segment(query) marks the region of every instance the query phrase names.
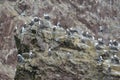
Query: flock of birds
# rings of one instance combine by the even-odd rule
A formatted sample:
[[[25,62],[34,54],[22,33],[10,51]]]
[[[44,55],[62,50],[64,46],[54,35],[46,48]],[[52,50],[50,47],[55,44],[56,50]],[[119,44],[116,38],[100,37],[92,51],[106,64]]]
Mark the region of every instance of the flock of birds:
[[[112,63],[116,64],[120,64],[120,60],[118,56],[116,55],[118,54],[112,53],[114,54],[110,55],[108,50],[103,50],[104,52],[105,53],[101,55],[97,52],[95,52],[99,54],[98,55],[97,61],[98,63],[102,63],[104,61],[104,57],[107,57],[105,56],[109,57],[109,58],[111,62]],[[112,50],[116,52],[120,52],[119,51],[118,47],[120,46],[119,42],[116,40],[111,40],[113,39],[109,40],[109,42],[107,46],[108,46],[110,50]],[[96,51],[102,50],[103,49],[99,46],[101,46],[105,45],[104,42],[103,38],[98,38],[96,41],[94,46],[95,46]],[[90,34],[90,33],[86,31],[82,31],[81,34],[82,32],[82,38],[81,42],[85,43],[84,37],[85,38],[86,38],[90,39],[95,40],[95,37]],[[28,25],[31,26],[35,25],[33,24],[37,22],[40,24],[38,25],[42,25],[41,18],[37,17],[34,17]],[[75,33],[79,34],[79,33],[77,29],[70,28],[66,29],[66,31],[67,35],[71,35]],[[25,60],[23,56],[21,55],[23,54],[19,54],[17,55],[18,57],[18,62],[23,63]],[[22,27],[21,29],[21,33],[23,33],[27,30],[25,29],[27,25],[27,24],[25,23]],[[53,27],[53,31],[54,31],[58,28],[56,27],[62,27],[59,21],[56,26]],[[44,14],[44,19],[49,20],[51,19],[49,15],[48,14]],[[29,51],[28,56],[29,54],[29,58],[33,58],[33,52],[31,51]],[[100,32],[102,33],[104,30],[102,26],[100,26],[99,29]],[[51,55],[51,48],[49,48],[48,51],[48,55]],[[47,28],[49,27],[41,26],[40,27],[42,28],[40,29]],[[15,31],[16,30],[19,28],[15,27]],[[110,66],[110,64],[108,67],[109,70]]]

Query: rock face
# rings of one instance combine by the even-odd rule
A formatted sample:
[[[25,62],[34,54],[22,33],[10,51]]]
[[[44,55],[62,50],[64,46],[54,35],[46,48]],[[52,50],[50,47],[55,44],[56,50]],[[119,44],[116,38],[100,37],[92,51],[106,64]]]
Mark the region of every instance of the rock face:
[[[96,42],[100,42],[98,41],[93,39],[85,36],[81,34],[75,33],[67,34],[70,32],[65,29],[59,26],[56,26],[52,24],[51,23],[49,20],[46,20],[46,22],[50,22],[50,24],[47,24],[43,26],[41,26],[42,22],[45,21],[44,18],[41,18],[39,23],[38,25],[36,21],[34,25],[26,27],[24,32],[19,31],[18,34],[15,35],[16,45],[18,50],[18,54],[21,54],[24,58],[25,59],[24,62],[19,62],[17,66],[17,72],[16,70],[15,80],[54,80],[55,79],[60,80],[98,80],[96,79],[108,80],[113,78],[114,79],[120,79],[117,77],[120,77],[119,64],[117,64],[119,66],[115,66],[116,64],[111,64],[110,60],[108,59],[112,59],[110,57],[113,53],[109,52],[115,50],[109,50],[108,46],[103,44],[98,46],[102,47],[102,49],[96,49],[94,45]],[[98,64],[95,60],[95,59],[100,56],[103,56],[103,61],[98,60]],[[109,67],[106,65],[110,65],[111,72],[107,72],[109,71],[108,69]],[[105,49],[108,50],[109,54],[105,53]],[[85,42],[84,43],[81,41],[84,37]],[[30,55],[30,51],[32,52],[33,56]],[[116,52],[119,53],[119,51]],[[50,27],[45,27],[48,26]]]
[[[53,23],[52,25],[46,28],[41,28],[41,26],[37,25],[30,26],[24,29],[28,29],[25,32],[21,33],[19,33],[16,35],[15,36],[18,52],[20,54],[25,58],[25,62],[21,63],[18,63],[17,68],[15,79],[16,80],[41,80],[51,80],[55,79],[62,80],[71,80],[88,79],[92,79],[96,80],[97,78],[98,77],[93,78],[94,74],[91,75],[91,73],[95,73],[97,72],[95,62],[92,58],[97,54],[94,53],[94,49],[91,47],[89,47],[93,45],[85,44],[84,44],[80,42],[81,38],[79,35],[79,34],[74,33],[76,34],[68,35],[66,31],[66,30],[60,27],[54,27]],[[32,53],[37,56],[35,56],[32,58],[28,58],[25,54],[29,56],[29,51],[32,51]],[[35,34],[34,32],[33,34],[33,26],[34,27],[38,29],[34,29]],[[43,20],[45,19],[41,19],[41,23]],[[92,57],[87,57],[90,56]],[[54,30],[55,28],[55,32]],[[62,37],[62,41],[61,39]],[[94,72],[93,70],[94,68]]]
[[[14,75],[16,80],[26,80],[24,79],[30,80],[37,79],[35,80],[43,79],[47,79],[54,80],[52,79],[65,80],[96,80],[100,79],[107,80],[118,80],[119,72],[119,65],[111,64],[112,71],[110,78],[103,76],[107,74],[106,68],[108,68],[108,64],[110,64],[110,60],[109,59],[112,55],[117,54],[118,58],[120,52],[115,50],[109,50],[108,43],[109,39],[116,39],[120,43],[120,17],[119,19],[120,13],[120,0],[103,0],[105,1],[97,0],[60,0],[0,0],[0,51],[0,67],[1,65],[0,74],[0,79],[7,80],[14,80]],[[87,31],[96,38],[102,37],[107,45],[103,46],[104,45],[98,47],[102,50],[95,50],[94,43],[98,41],[86,38],[83,39],[81,35],[83,31]],[[98,73],[99,70],[97,64],[95,60],[97,55],[104,55],[104,50],[108,50],[110,55],[107,59],[105,56],[105,61],[99,67],[106,71]],[[26,63],[18,65],[17,64],[17,54],[23,54],[29,56],[25,60]],[[38,21],[32,26],[28,25],[31,21],[32,18],[37,16],[41,18],[41,25]],[[77,29],[78,33],[74,33],[74,34],[69,36],[65,29],[72,28],[70,27]],[[21,27],[27,22],[26,30],[24,34],[20,34]],[[27,55],[31,49],[35,57],[31,59],[28,58],[31,56]],[[44,14],[48,14],[50,17],[49,21],[44,19]],[[53,28],[59,23],[62,28],[57,28],[55,32]],[[99,28],[101,25],[104,30],[100,33]],[[16,26],[18,28],[17,33],[15,30]],[[15,77],[16,65],[17,65],[17,70]],[[46,27],[45,29],[41,29],[40,27]],[[120,48],[119,44],[118,51]]]

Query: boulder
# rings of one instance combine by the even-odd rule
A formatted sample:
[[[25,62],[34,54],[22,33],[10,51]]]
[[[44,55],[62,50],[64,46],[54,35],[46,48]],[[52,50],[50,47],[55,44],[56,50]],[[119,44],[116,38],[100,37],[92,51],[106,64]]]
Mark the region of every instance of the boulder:
[[[43,19],[39,22],[41,22],[40,27],[40,28],[44,29],[45,28],[50,28],[51,26],[51,22],[47,20]]]

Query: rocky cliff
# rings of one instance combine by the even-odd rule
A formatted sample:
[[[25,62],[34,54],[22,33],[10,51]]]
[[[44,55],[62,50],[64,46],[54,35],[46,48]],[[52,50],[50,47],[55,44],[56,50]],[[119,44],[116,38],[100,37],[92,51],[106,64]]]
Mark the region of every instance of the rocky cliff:
[[[103,0],[105,1],[99,0],[61,0],[1,0],[0,3],[0,41],[1,42],[0,47],[1,52],[0,53],[0,67],[1,65],[0,74],[0,79],[9,80],[13,80],[15,75],[15,80],[41,80],[55,80],[53,79],[62,80],[100,80],[98,79],[107,80],[115,80],[119,79],[119,67],[118,63],[117,66],[109,62],[110,57],[115,54],[119,57],[119,46],[118,51],[109,49],[108,43],[110,39],[112,40],[116,39],[119,43],[120,41],[120,4],[120,0]],[[98,57],[104,53],[105,49],[110,55],[107,59],[105,58],[103,62],[98,65],[97,61]],[[98,42],[98,38],[103,38],[104,42],[104,46],[100,46],[100,50],[96,50],[95,42]],[[17,54],[21,54],[24,58],[24,63],[17,63]],[[39,17],[41,22],[37,22],[31,26],[30,24],[29,24],[34,17]],[[95,39],[89,37],[84,37],[82,31],[89,32],[90,35],[95,37]],[[72,28],[78,31],[73,34],[69,33],[66,29]],[[107,74],[107,70],[109,63],[113,71],[109,74]],[[48,20],[44,19],[44,14],[48,14],[51,18]],[[29,55],[30,51],[32,52],[34,56],[31,59]],[[25,26],[25,31],[21,33],[22,27]],[[100,27],[101,25],[104,31],[100,32]],[[57,27],[54,31],[55,26],[61,26]],[[60,25],[57,24],[60,23]],[[17,26],[17,31],[16,29]]]

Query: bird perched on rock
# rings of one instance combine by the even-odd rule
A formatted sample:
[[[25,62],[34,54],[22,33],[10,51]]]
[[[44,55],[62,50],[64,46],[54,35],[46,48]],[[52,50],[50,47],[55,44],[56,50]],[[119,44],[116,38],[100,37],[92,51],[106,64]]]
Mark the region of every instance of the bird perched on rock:
[[[114,59],[117,65],[118,64],[120,63],[119,58],[117,55],[114,55]]]
[[[50,16],[48,14],[44,14],[44,17],[46,20],[50,20]]]
[[[25,28],[27,27],[27,23],[25,22],[23,25],[24,29]]]
[[[98,43],[95,43],[95,47],[97,50],[101,50],[102,49]]]
[[[103,57],[101,56],[99,56],[99,61],[97,62],[102,62],[103,61]]]
[[[118,46],[118,42],[115,40],[113,40],[113,44],[114,46]]]
[[[109,40],[109,46],[111,44],[112,46],[113,40]]]
[[[109,63],[108,68],[108,73],[112,72],[111,71],[111,67]]]
[[[81,38],[81,42],[84,43],[86,42],[83,36]]]
[[[118,46],[119,42],[118,44],[117,40],[113,39],[115,40],[111,40],[110,39],[109,44],[114,46]]]
[[[98,41],[99,45],[103,45],[104,43],[102,38],[98,38]]]
[[[23,63],[24,61],[24,57],[20,54],[17,55],[18,59],[18,62]]]
[[[33,54],[31,50],[29,53],[29,58],[33,58]]]
[[[21,33],[24,33],[25,31],[25,27],[23,26],[21,30]]]
[[[103,61],[103,57],[101,56],[100,56],[96,59],[94,60],[97,60],[98,63],[100,66]]]
[[[57,26],[60,27],[62,27],[60,22],[57,22]]]
[[[73,35],[73,33],[77,33],[79,32],[75,29],[71,28],[69,30]]]
[[[35,22],[37,22],[41,19],[38,17],[34,17],[33,20]]]
[[[25,25],[22,25],[21,33],[25,32],[27,30],[25,28],[27,27],[27,23],[23,24]]]
[[[34,20],[32,19],[30,23],[27,25],[33,26],[34,24]]]
[[[51,56],[51,48],[49,48],[48,51],[48,56]]]
[[[19,27],[15,26],[14,32],[17,33],[18,28]]]
[[[119,51],[117,47],[111,44],[109,44],[109,48],[112,50]]]
[[[87,31],[88,32],[82,31],[82,35],[85,37],[90,38],[92,38],[92,35]]]
[[[75,29],[71,28],[67,29],[66,30],[67,34],[70,35],[75,34],[73,33],[77,33],[79,32]]]
[[[108,51],[107,50],[103,50],[104,52],[102,55],[102,56],[108,58],[106,57],[110,57],[110,55]]]
[[[16,31],[18,29],[16,25],[15,28]]]
[[[103,32],[103,26],[100,26],[99,29],[100,32]]]
[[[67,54],[67,59],[70,59],[71,55],[69,51]]]
[[[111,62],[117,64],[119,64],[120,62],[119,57],[116,56],[118,55],[115,55],[111,57]]]
[[[68,30],[70,29],[66,29],[66,33],[69,35],[71,35],[70,31]]]
[[[86,32],[84,31],[82,31],[82,35],[85,36],[86,36]]]
[[[92,38],[92,35],[88,32],[86,32],[86,35],[88,38]]]
[[[92,36],[92,40],[95,40],[95,38],[96,37]]]

